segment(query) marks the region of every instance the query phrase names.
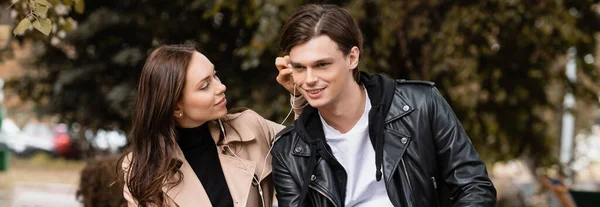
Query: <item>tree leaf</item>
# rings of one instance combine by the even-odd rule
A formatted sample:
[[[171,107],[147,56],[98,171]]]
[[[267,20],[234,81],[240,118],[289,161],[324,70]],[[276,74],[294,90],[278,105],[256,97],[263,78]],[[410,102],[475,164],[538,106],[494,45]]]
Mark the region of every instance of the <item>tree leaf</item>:
[[[13,30],[13,34],[16,35],[21,34],[27,29],[31,26],[32,23],[31,22],[28,18],[24,18],[24,19],[20,21],[16,28]]]
[[[85,10],[85,7],[84,0],[76,0],[75,3],[75,11],[80,14],[83,14]]]
[[[73,4],[73,0],[63,0],[63,2],[66,6],[71,7]]]
[[[70,33],[68,32],[72,31],[74,23],[73,22],[74,20],[70,18],[67,18],[62,26],[62,28],[65,32]]]
[[[37,5],[35,8],[35,13],[39,16],[46,17],[48,9],[49,8],[43,5]]]
[[[33,22],[33,27],[45,35],[48,36],[50,32],[52,27],[52,23],[50,19],[46,18],[47,19],[38,20],[40,21],[37,20]]]
[[[37,20],[32,23],[32,24],[34,28],[43,33],[42,30],[43,29],[40,22]]]
[[[46,35],[48,35],[52,29],[52,21],[48,18],[44,18],[46,19],[41,20],[41,25],[44,29],[45,32],[46,30]]]
[[[52,7],[52,4],[46,0],[35,0],[36,3],[42,5],[46,6],[47,7]]]

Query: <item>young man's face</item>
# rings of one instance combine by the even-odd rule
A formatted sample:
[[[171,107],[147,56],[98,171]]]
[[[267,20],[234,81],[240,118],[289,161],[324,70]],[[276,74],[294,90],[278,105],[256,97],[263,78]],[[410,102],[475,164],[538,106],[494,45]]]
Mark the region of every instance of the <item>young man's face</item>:
[[[348,55],[344,55],[335,42],[328,35],[321,35],[303,44],[297,45],[291,49],[289,55],[293,70],[292,75],[298,89],[307,100],[311,106],[317,108],[326,106],[330,106],[338,101],[346,88],[355,82],[353,78],[352,71],[357,66],[359,53],[358,48],[354,47]]]

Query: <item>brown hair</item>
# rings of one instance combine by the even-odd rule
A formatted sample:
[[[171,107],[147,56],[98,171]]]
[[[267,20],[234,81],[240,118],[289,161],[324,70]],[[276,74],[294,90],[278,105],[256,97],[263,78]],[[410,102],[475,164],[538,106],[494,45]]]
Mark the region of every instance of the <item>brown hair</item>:
[[[122,160],[131,152],[132,158],[126,175],[120,177],[126,177],[125,184],[140,206],[156,205],[161,206],[167,206],[167,196],[162,190],[163,186],[174,187],[183,180],[183,175],[177,165],[178,161],[175,155],[175,150],[177,146],[176,135],[176,122],[173,114],[177,104],[183,96],[182,92],[184,87],[187,68],[193,54],[198,51],[195,45],[189,44],[187,45],[164,45],[154,50],[147,59],[141,73],[133,116],[132,128],[128,137],[130,145],[121,159]]]
[[[115,182],[115,178],[120,173],[114,171],[114,167],[119,165],[120,156],[99,156],[87,161],[85,166],[80,173],[80,180],[76,195],[77,199],[80,200],[84,207],[103,206],[122,206],[127,204],[123,194],[123,184]]]
[[[355,45],[361,52],[363,48],[363,37],[357,23],[347,11],[335,5],[327,4],[320,5],[316,4],[307,4],[299,8],[288,20],[283,27],[281,35],[280,50],[288,54],[292,48],[298,45],[306,43],[312,39],[322,35],[326,35],[332,39],[338,45],[338,49],[347,56]],[[359,71],[357,66],[353,72],[353,76],[356,82],[359,82]]]

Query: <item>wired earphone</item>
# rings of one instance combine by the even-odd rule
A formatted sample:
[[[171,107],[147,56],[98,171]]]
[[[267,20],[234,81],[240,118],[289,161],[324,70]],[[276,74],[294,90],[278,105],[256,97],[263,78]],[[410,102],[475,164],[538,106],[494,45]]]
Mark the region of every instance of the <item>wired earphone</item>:
[[[235,154],[227,144],[223,147],[228,149],[227,150],[239,160],[245,166],[246,170],[252,174],[253,174],[253,182],[256,182],[261,199],[261,203],[263,207],[266,207],[266,205],[262,188],[258,178],[263,178],[261,177],[265,174],[264,173],[266,162],[268,158],[269,157],[275,142],[279,139],[279,136],[274,138],[272,142],[268,152],[264,159],[260,176],[259,177],[251,171],[249,167],[244,160],[240,158],[237,154]],[[282,125],[289,117],[293,111],[295,105],[296,91],[296,84],[294,83],[293,91],[293,95],[291,103],[291,108],[284,120],[279,124]],[[223,126],[222,122],[219,118],[218,120],[219,126],[222,133],[223,133],[223,137],[226,137],[226,133]]]

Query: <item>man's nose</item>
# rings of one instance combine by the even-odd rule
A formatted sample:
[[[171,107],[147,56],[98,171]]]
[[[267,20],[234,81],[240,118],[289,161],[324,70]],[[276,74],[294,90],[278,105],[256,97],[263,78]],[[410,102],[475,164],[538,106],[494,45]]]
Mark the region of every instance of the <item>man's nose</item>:
[[[313,69],[309,68],[307,68],[306,76],[306,80],[305,82],[310,85],[315,84],[318,80],[318,76],[317,78],[316,74]]]

